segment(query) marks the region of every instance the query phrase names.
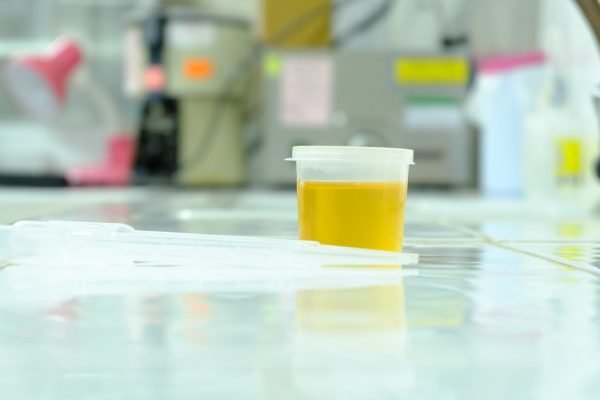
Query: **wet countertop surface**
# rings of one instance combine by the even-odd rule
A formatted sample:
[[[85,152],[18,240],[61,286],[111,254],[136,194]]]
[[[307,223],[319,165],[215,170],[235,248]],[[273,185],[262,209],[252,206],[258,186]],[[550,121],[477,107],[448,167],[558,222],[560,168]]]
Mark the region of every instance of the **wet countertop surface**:
[[[83,263],[79,268],[9,266],[0,271],[0,385],[4,397],[14,399],[384,399],[596,399],[600,397],[600,295],[597,269],[600,265],[600,222],[580,213],[547,211],[517,202],[492,202],[458,196],[447,198],[414,195],[409,198],[405,251],[419,253],[420,263],[370,277],[345,275],[342,268],[336,274],[295,281],[264,273],[251,281],[234,277],[213,285],[199,275],[182,282],[151,282],[128,275],[128,280],[110,279]],[[0,193],[0,218],[5,224],[21,219],[105,221],[128,223],[137,229],[294,238],[296,233],[295,198],[291,192],[270,192],[129,190],[125,191],[28,191]],[[211,260],[198,260],[205,268]]]

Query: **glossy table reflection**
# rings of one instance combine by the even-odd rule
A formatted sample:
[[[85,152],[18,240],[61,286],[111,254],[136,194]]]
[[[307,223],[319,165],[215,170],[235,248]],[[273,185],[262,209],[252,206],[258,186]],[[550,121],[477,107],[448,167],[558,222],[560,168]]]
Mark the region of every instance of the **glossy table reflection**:
[[[367,279],[349,277],[342,268],[331,275],[301,281],[266,275],[258,283],[245,280],[163,283],[128,277],[127,281],[112,278],[108,269],[102,279],[91,278],[92,271],[67,269],[40,270],[9,267],[0,272],[0,386],[6,399],[387,399],[598,399],[600,395],[600,293],[596,270],[599,265],[600,241],[594,241],[595,221],[576,217],[552,220],[544,216],[503,216],[500,221],[483,213],[479,218],[457,201],[451,212],[426,212],[431,200],[416,196],[410,199],[405,250],[421,254],[421,263]],[[37,218],[124,222],[140,229],[288,237],[296,235],[294,194],[283,192],[173,192],[140,190],[69,203],[32,216]]]

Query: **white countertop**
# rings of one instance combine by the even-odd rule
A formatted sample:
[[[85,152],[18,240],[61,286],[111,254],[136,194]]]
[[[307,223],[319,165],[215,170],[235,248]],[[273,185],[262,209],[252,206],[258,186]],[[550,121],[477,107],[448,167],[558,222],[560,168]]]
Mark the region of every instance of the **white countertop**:
[[[420,263],[374,280],[333,278],[286,282],[265,274],[260,285],[232,277],[230,284],[212,285],[199,279],[176,285],[147,286],[143,279],[124,282],[94,270],[96,280],[85,267],[51,271],[12,266],[0,272],[0,380],[5,397],[13,399],[191,399],[377,399],[400,398],[423,399],[597,399],[600,395],[600,334],[600,295],[597,269],[600,265],[600,222],[581,213],[548,211],[512,200],[482,200],[472,196],[410,195],[404,250],[421,254]],[[296,231],[295,198],[292,192],[182,191],[136,189],[118,190],[0,190],[0,222],[8,223],[24,219],[61,219],[128,223],[138,229],[223,234],[294,237]]]

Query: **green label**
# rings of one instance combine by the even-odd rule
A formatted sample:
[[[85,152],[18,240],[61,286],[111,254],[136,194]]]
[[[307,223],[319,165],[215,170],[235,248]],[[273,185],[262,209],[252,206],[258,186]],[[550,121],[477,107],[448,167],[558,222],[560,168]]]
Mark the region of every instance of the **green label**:
[[[263,61],[264,72],[266,76],[273,77],[279,76],[281,74],[282,66],[282,61],[279,55],[272,53],[268,53],[265,57]]]

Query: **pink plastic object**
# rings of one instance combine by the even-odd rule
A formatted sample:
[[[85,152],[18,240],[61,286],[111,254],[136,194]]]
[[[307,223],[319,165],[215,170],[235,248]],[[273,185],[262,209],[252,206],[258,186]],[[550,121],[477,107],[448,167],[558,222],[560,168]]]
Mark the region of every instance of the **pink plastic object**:
[[[70,169],[66,174],[66,178],[70,185],[82,185],[123,186],[130,183],[135,147],[135,140],[131,135],[125,134],[113,136],[109,138],[108,149],[108,159],[103,163],[98,165],[82,166]]]
[[[20,56],[9,61],[5,73],[8,85],[12,93],[20,104],[38,117],[47,118],[55,117],[63,107],[66,99],[66,91],[68,79],[77,66],[83,61],[83,55],[78,45],[71,39],[60,39],[52,43],[48,50],[48,54],[40,55],[30,55]]]
[[[544,63],[547,58],[544,52],[532,52],[530,53],[519,54],[513,55],[489,57],[478,60],[477,67],[479,72],[485,74],[492,74],[506,72],[514,69],[530,67]]]
[[[25,56],[19,61],[28,66],[34,70],[44,78],[52,88],[59,101],[64,104],[66,89],[66,84],[71,73],[82,61],[82,52],[73,40],[63,40],[54,43],[52,48],[53,52],[47,56]]]

